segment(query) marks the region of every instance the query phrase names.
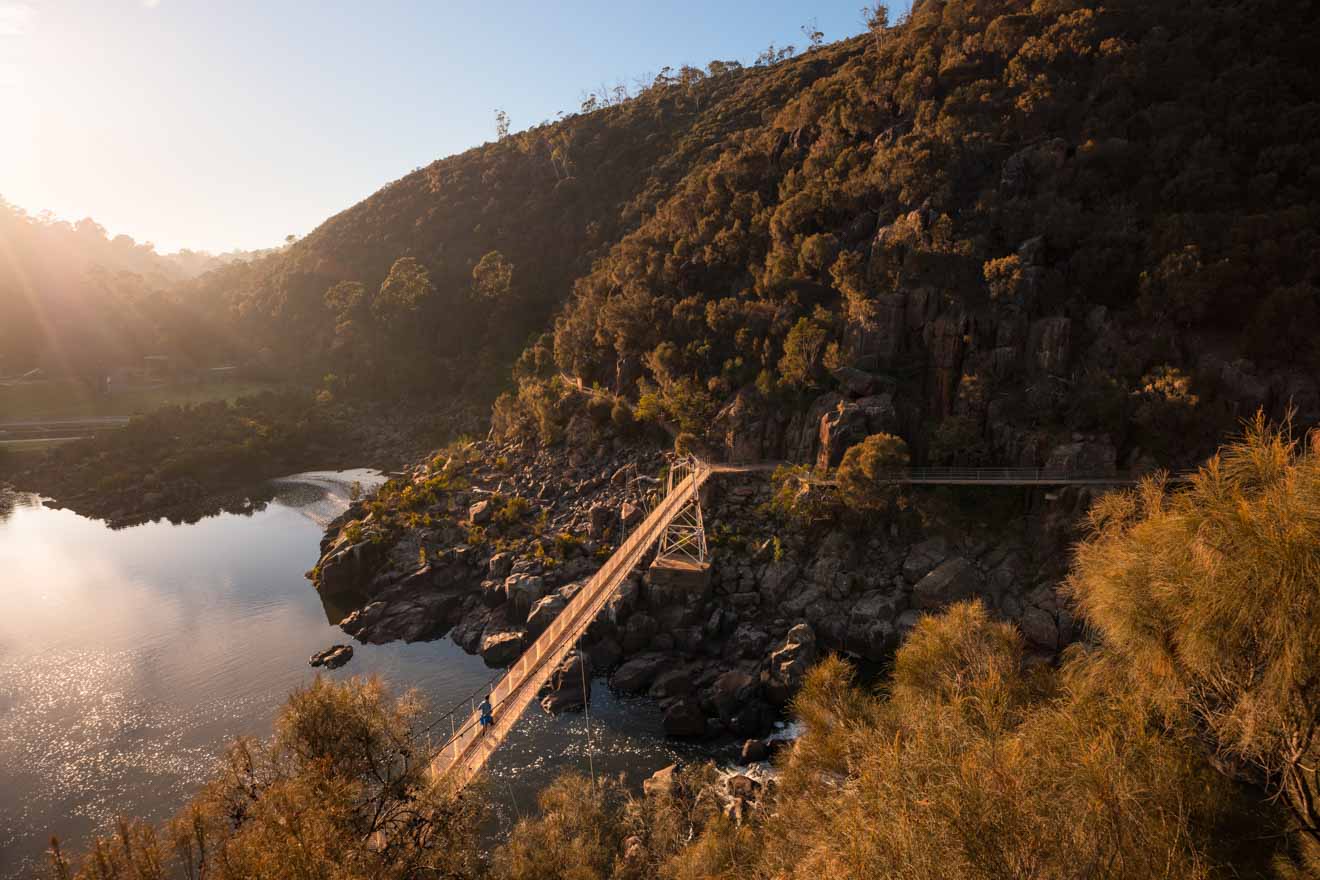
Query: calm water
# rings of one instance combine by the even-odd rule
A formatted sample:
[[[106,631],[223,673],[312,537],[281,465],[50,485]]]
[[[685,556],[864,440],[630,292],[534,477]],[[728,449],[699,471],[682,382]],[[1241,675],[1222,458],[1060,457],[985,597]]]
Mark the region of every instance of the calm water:
[[[153,523],[116,531],[67,511],[49,509],[31,496],[0,498],[0,878],[31,877],[52,832],[76,850],[121,814],[162,820],[178,809],[208,774],[225,742],[239,734],[268,735],[275,712],[291,689],[315,676],[306,657],[332,644],[348,642],[303,574],[316,560],[323,524],[345,508],[351,481],[372,482],[369,472],[308,473],[280,482],[277,499],[250,515],[222,514],[188,526]],[[591,750],[588,756],[587,721],[581,714],[552,719],[533,709],[492,765],[497,815],[505,821],[532,807],[535,790],[568,767],[624,774],[634,781],[673,760],[698,754],[663,741],[658,712],[646,701],[617,699],[597,681],[590,714]],[[417,645],[355,646],[355,658],[332,676],[378,673],[400,687],[417,687],[434,707],[447,706],[489,680],[491,670],[446,640]]]

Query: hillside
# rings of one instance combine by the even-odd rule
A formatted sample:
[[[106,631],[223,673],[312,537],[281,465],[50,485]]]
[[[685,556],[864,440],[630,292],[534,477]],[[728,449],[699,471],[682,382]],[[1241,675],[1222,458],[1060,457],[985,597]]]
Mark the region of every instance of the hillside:
[[[220,267],[254,257],[256,253],[240,252],[218,255],[186,250],[160,255],[151,243],[139,243],[124,234],[112,237],[90,217],[71,223],[29,215],[0,198],[0,364],[0,375],[43,367],[52,372],[86,375],[135,361],[148,354],[184,354],[216,329],[196,320],[187,303],[173,293],[180,283]]]
[[[560,372],[620,392],[647,418],[669,420],[731,456],[783,458],[837,462],[846,446],[879,429],[899,433],[930,463],[1114,466],[1184,465],[1208,453],[1223,430],[1261,406],[1280,416],[1292,403],[1305,424],[1320,417],[1314,370],[1317,363],[1317,86],[1308,56],[1317,25],[1307,5],[1275,2],[988,2],[927,0],[904,25],[797,60],[828,68],[782,107],[767,101],[764,122],[703,155],[666,198],[581,278],[553,330],[522,359],[520,397],[500,406],[501,428],[562,426],[554,377]]]
[[[854,44],[766,69],[716,62],[705,72],[689,68],[662,78],[636,98],[533,128],[419,169],[324,223],[284,253],[210,274],[191,285],[190,297],[212,309],[212,317],[292,372],[318,383],[329,370],[351,391],[449,391],[488,401],[507,380],[511,362],[530,336],[543,329],[579,277],[622,236],[636,229],[693,169],[800,94],[809,84],[860,49]],[[411,287],[404,307],[383,286],[399,259],[409,260]],[[390,310],[407,312],[406,327],[395,326]],[[327,291],[344,281],[351,284],[327,301]]]

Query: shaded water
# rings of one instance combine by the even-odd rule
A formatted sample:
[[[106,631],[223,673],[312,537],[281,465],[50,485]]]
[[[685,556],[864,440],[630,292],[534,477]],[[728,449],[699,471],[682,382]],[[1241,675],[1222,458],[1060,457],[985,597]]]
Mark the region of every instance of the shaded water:
[[[32,496],[0,497],[0,878],[27,877],[37,871],[48,836],[58,834],[69,850],[81,850],[90,835],[124,814],[160,821],[175,812],[208,774],[225,742],[238,734],[265,736],[287,692],[317,674],[305,662],[312,652],[347,640],[303,574],[316,560],[323,524],[346,507],[351,482],[375,480],[370,472],[321,472],[280,480],[275,500],[248,515],[221,514],[190,525],[152,523],[116,531],[68,511],[51,509]],[[593,693],[589,757],[586,719],[580,715],[552,719],[533,709],[490,767],[497,814],[506,820],[531,807],[535,791],[565,767],[624,774],[634,781],[680,756],[674,745],[663,740],[658,712],[647,702],[614,698],[598,681]],[[489,680],[492,671],[445,639],[422,645],[355,646],[355,659],[331,676],[378,673],[399,687],[417,687],[432,708],[446,707]]]

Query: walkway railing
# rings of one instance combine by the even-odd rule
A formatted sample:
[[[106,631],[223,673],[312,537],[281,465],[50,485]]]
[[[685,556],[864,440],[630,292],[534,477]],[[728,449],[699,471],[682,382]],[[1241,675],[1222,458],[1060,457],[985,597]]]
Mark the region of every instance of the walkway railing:
[[[431,761],[432,774],[459,788],[465,785],[480,772],[482,766],[517,723],[522,714],[648,550],[655,543],[675,516],[691,501],[712,470],[700,462],[665,497],[578,592],[544,632],[524,652],[517,662],[501,676],[489,692],[494,716],[493,724],[483,732],[478,711],[470,710],[460,725],[455,712],[441,718],[451,721],[451,735]]]
[[[1046,484],[1054,485],[1073,484],[1100,484],[1119,485],[1137,482],[1139,478],[1129,473],[1042,468],[1012,467],[1008,468],[910,467],[885,472],[880,478],[902,483],[1012,484],[1017,485]]]

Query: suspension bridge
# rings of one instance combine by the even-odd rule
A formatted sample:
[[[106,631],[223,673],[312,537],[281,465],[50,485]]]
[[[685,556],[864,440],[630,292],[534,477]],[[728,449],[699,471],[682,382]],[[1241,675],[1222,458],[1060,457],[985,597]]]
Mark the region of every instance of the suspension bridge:
[[[569,656],[590,625],[652,546],[658,542],[657,564],[681,567],[706,565],[706,547],[699,502],[699,491],[714,469],[693,458],[677,460],[668,472],[666,493],[601,568],[593,575],[549,626],[488,691],[493,710],[494,722],[483,730],[475,704],[458,708],[446,716],[451,725],[450,736],[430,761],[433,774],[460,788],[470,782],[516,725],[528,705],[535,700],[557,667]]]
[[[434,777],[460,789],[472,781],[561,665],[577,647],[590,626],[653,545],[658,545],[652,568],[699,572],[710,566],[699,496],[700,489],[714,473],[772,472],[778,464],[710,464],[693,457],[677,458],[668,471],[665,492],[648,514],[603,565],[574,596],[546,630],[534,640],[515,663],[487,686],[435,720],[428,729],[448,736],[433,755],[430,766]],[[912,468],[895,469],[880,478],[907,485],[1063,486],[1068,485],[1119,486],[1138,482],[1141,475],[1032,468]],[[493,723],[483,729],[477,703],[487,695],[493,708]],[[832,486],[833,480],[807,476],[805,482]]]

